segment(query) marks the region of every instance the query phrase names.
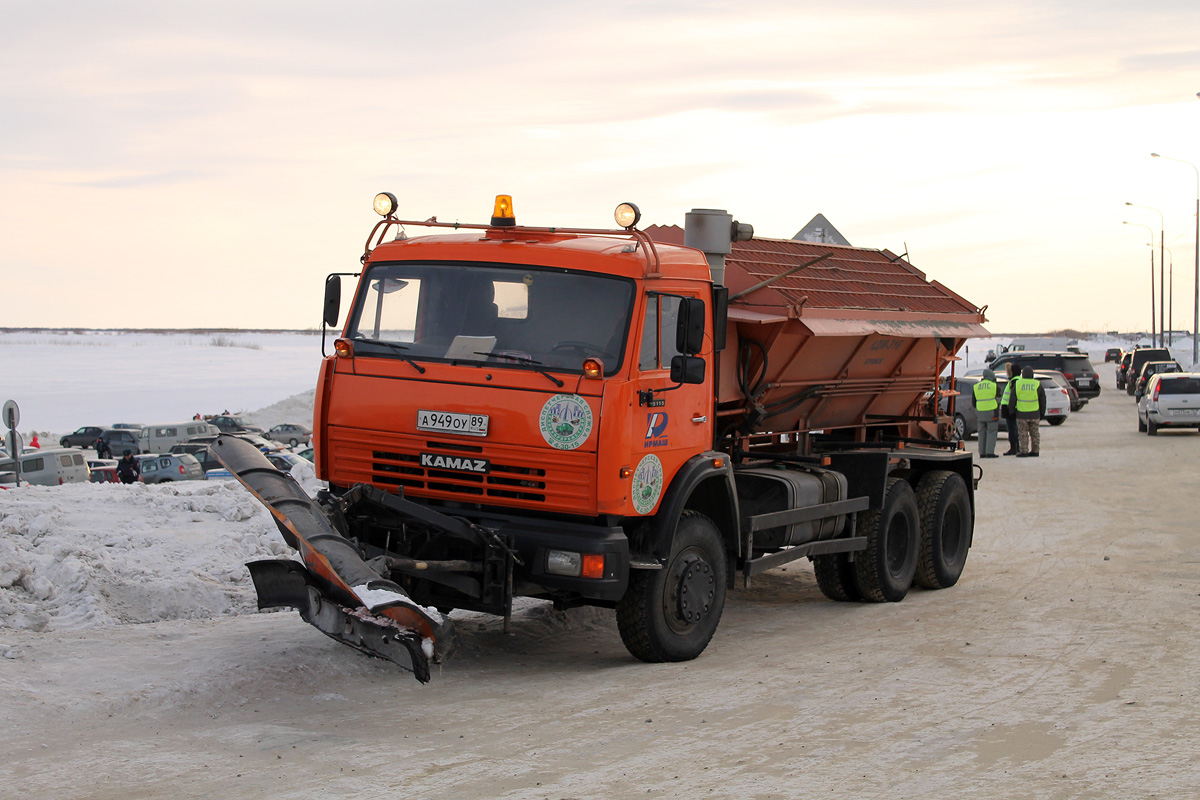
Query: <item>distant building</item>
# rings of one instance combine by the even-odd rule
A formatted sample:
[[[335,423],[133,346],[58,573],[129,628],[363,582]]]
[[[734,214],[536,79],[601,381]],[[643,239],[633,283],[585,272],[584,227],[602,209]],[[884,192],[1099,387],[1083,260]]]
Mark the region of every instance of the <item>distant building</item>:
[[[798,232],[791,239],[821,244],[833,244],[845,246],[851,246],[849,241],[819,212]]]

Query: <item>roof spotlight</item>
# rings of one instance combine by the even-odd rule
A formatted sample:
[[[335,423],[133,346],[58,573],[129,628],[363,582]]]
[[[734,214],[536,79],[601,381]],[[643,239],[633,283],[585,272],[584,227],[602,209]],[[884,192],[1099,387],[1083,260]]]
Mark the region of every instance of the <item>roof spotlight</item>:
[[[631,229],[635,227],[640,220],[641,216],[640,211],[636,205],[632,203],[622,203],[616,207],[614,214],[614,218],[618,226],[625,229]]]
[[[389,192],[381,192],[374,197],[373,205],[375,212],[381,216],[386,217],[391,216],[396,211],[398,204],[395,195]]]

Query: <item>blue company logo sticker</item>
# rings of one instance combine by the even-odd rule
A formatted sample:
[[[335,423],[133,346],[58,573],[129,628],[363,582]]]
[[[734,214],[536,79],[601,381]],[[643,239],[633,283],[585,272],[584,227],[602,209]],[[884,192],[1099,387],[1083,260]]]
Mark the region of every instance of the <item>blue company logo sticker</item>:
[[[668,447],[668,438],[666,432],[668,421],[668,414],[664,412],[652,412],[647,415],[647,424],[643,447],[647,448]]]
[[[635,470],[632,479],[632,501],[636,512],[643,515],[649,513],[656,505],[662,492],[664,473],[663,466],[658,457],[652,454],[648,454],[641,459]]]
[[[592,412],[586,401],[576,395],[558,394],[548,398],[539,415],[539,428],[546,442],[556,449],[567,450],[576,449],[586,441],[592,428]]]

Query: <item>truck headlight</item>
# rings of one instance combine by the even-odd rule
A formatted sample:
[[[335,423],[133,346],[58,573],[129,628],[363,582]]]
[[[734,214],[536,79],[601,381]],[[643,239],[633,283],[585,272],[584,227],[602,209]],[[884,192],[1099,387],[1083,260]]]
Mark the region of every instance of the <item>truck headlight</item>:
[[[582,569],[582,554],[577,552],[551,550],[547,552],[546,569],[547,573],[551,574],[575,577],[580,576]]]

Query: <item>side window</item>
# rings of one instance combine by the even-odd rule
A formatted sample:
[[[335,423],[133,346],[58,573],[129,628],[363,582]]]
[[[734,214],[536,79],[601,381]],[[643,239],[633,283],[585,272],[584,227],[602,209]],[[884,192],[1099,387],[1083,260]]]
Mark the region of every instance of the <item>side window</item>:
[[[676,348],[676,334],[681,298],[677,296],[651,294],[648,299],[640,353],[639,366],[641,370],[669,369],[672,358],[680,353]]]
[[[155,461],[151,460],[147,460],[142,463],[142,472],[145,473],[153,472],[157,471],[158,467]]]
[[[43,458],[34,458],[22,462],[22,468],[24,471],[31,472],[42,471],[45,467]]]
[[[59,456],[61,466],[66,467],[72,466],[72,460],[70,455],[64,455]]]
[[[73,462],[76,466],[80,466],[84,465],[84,460],[81,454],[75,454],[72,456]]]

